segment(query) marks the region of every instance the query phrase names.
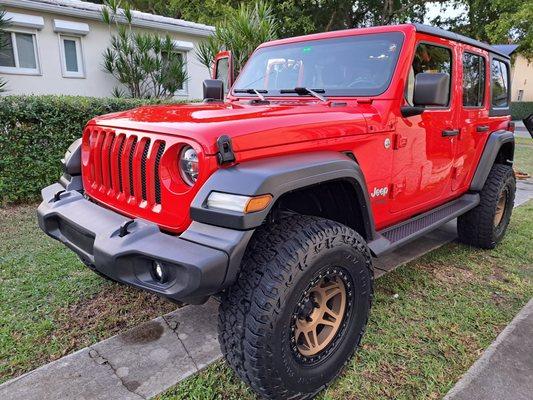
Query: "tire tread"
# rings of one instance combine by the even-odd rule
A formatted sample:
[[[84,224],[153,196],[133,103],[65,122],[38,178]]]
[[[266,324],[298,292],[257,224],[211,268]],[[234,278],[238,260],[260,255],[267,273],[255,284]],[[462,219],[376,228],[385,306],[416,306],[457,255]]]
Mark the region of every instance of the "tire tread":
[[[457,228],[459,240],[464,243],[472,246],[487,249],[493,249],[505,233],[505,227],[500,237],[495,237],[495,230],[493,222],[496,205],[498,201],[500,193],[506,185],[511,185],[511,197],[509,207],[513,207],[514,203],[515,178],[512,167],[502,164],[495,164],[492,168],[488,176],[484,186],[480,194],[480,204],[468,212],[460,216],[457,221]]]
[[[265,345],[269,342],[262,339],[272,330],[272,315],[279,312],[284,292],[289,290],[296,268],[304,271],[304,262],[299,262],[307,249],[325,237],[324,232],[328,232],[328,236],[343,235],[365,258],[365,265],[371,276],[369,304],[370,309],[373,292],[373,275],[371,255],[364,240],[358,233],[343,225],[333,221],[311,216],[298,215],[284,218],[277,223],[264,225],[257,230],[244,256],[241,271],[235,283],[223,295],[219,310],[218,332],[222,352],[230,366],[243,381],[249,385],[263,398],[294,398],[303,399],[310,398],[317,393],[288,393],[275,370],[268,372],[268,363],[266,359],[274,351]],[[368,314],[367,319],[350,356],[352,356],[360,342],[368,319]]]

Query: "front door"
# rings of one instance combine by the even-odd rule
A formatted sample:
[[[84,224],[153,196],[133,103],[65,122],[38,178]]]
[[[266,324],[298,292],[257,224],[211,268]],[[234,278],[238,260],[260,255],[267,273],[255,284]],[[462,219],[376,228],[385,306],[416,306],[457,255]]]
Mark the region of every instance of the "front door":
[[[404,212],[408,214],[414,214],[430,208],[442,201],[450,192],[450,179],[454,158],[456,142],[459,134],[457,127],[457,116],[452,105],[455,100],[451,89],[448,94],[448,107],[427,107],[423,114],[413,117],[399,119],[397,126],[397,134],[394,144],[393,178],[390,194],[391,200],[391,213]],[[452,71],[454,55],[454,47],[443,39],[428,37],[418,43],[405,90],[405,101],[412,105],[414,84],[416,73],[446,73],[450,75],[450,88],[456,85],[456,73]]]

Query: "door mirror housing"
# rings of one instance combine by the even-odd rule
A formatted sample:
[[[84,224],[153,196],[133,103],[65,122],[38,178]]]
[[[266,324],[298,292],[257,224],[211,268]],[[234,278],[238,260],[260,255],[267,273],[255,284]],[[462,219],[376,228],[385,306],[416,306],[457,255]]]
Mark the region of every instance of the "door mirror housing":
[[[450,89],[450,78],[448,74],[444,73],[418,73],[415,78],[414,92],[413,97],[413,102],[415,106],[439,106],[443,107],[448,106]]]
[[[213,79],[208,79],[203,81],[203,95],[204,101],[208,102],[213,101],[223,101],[224,97],[224,85],[221,80]]]
[[[404,118],[408,118],[414,116],[422,114],[425,110],[425,108],[424,107],[416,106],[402,106],[401,109],[401,113]]]

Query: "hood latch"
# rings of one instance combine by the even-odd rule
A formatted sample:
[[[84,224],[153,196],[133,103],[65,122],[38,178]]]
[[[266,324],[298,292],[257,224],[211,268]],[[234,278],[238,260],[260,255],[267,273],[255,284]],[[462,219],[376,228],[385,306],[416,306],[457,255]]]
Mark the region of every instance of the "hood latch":
[[[235,161],[235,155],[233,151],[231,139],[228,135],[222,135],[217,140],[217,144],[218,150],[217,157],[219,164],[231,163]]]

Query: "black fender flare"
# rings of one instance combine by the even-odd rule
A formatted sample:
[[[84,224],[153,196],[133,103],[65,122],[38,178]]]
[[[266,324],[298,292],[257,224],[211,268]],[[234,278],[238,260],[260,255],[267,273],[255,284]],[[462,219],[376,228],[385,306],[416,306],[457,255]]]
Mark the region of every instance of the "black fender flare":
[[[486,143],[475,173],[470,185],[470,191],[475,192],[481,191],[499,152],[502,146],[507,143],[513,143],[513,153],[514,151],[514,143],[515,141],[513,132],[505,130],[499,130],[491,133]]]
[[[364,220],[364,224],[367,240],[372,240],[375,235],[374,222],[368,192],[364,175],[359,165],[345,154],[331,151],[320,151],[271,157],[244,162],[228,168],[221,168],[210,176],[196,195],[191,205],[190,212],[192,220],[212,225],[241,230],[255,229],[262,224],[272,207],[281,196],[292,191],[329,181],[340,180],[345,180],[353,184],[356,191]],[[269,194],[273,195],[273,200],[265,210],[258,212],[247,214],[232,211],[208,209],[206,205],[208,196],[214,191],[250,196]]]

